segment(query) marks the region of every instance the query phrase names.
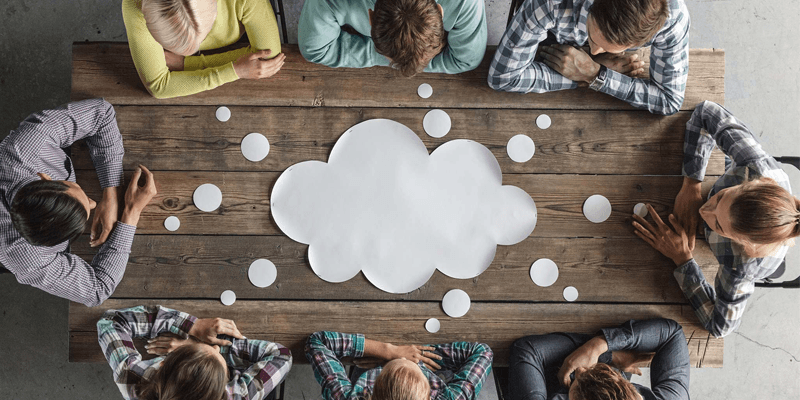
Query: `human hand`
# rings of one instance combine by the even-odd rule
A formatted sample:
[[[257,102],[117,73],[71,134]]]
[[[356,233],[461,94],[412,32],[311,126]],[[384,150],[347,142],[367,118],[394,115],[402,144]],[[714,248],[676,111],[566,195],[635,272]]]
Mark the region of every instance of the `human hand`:
[[[167,50],[164,50],[165,59],[167,66],[170,71],[184,71],[184,61],[185,57],[171,52]]]
[[[433,360],[440,360],[443,358],[439,355],[434,353],[435,349],[434,347],[415,345],[407,345],[405,346],[391,346],[390,355],[392,359],[397,359],[404,358],[415,363],[423,362],[428,368],[437,370],[442,368]]]
[[[171,333],[167,333],[148,340],[148,343],[145,347],[147,354],[164,355],[168,354],[182,346],[197,342],[196,340],[190,337],[185,339]]]
[[[125,207],[121,221],[126,224],[135,226],[138,222],[141,212],[157,193],[155,182],[153,175],[145,166],[139,165],[134,173],[127,190],[125,194]],[[144,184],[140,187],[139,181],[142,176],[144,173]]]
[[[593,57],[594,61],[607,67],[607,68],[631,77],[635,77],[643,73],[645,62],[640,60],[637,53],[628,54],[624,52],[622,53],[602,53]]]
[[[608,350],[607,343],[604,337],[595,337],[590,340],[567,356],[561,366],[558,373],[558,379],[565,387],[569,387],[571,383],[570,375],[577,369],[581,367],[589,368],[597,363],[600,355]]]
[[[247,54],[242,56],[234,62],[234,70],[239,78],[248,79],[259,79],[271,77],[279,71],[285,62],[285,54],[281,53],[277,56],[269,60],[265,59],[271,54],[271,50],[263,50],[255,53]]]
[[[233,344],[226,340],[218,339],[217,335],[223,334],[240,339],[246,338],[241,334],[233,321],[228,319],[216,318],[209,318],[207,319],[197,319],[190,330],[189,334],[201,341],[211,345],[229,346]]]
[[[550,46],[542,46],[541,51],[544,63],[557,72],[570,80],[589,83],[593,82],[599,71],[601,65],[596,62],[583,50],[569,45],[558,44]]]
[[[612,354],[612,358],[611,365],[616,368],[624,372],[632,373],[641,376],[642,374],[641,370],[634,365],[643,362],[651,362],[655,354],[656,353],[644,353],[629,351],[614,351]]]
[[[118,200],[116,187],[104,188],[102,200],[97,203],[94,213],[93,220],[91,225],[90,246],[95,247],[103,244],[107,239],[114,226],[118,219]]]
[[[703,203],[701,192],[701,182],[685,177],[682,187],[675,200],[674,207],[674,212],[678,221],[685,229],[689,241],[688,246],[690,251],[694,250],[697,232],[697,226],[699,222],[699,210]]]
[[[634,220],[633,225],[635,229],[635,234],[653,247],[667,257],[673,260],[674,263],[679,266],[693,258],[692,252],[689,248],[689,239],[683,226],[679,223],[674,214],[670,214],[669,220],[673,227],[672,228],[666,225],[650,204],[647,204],[647,208],[655,223],[655,227],[638,215],[633,215]]]

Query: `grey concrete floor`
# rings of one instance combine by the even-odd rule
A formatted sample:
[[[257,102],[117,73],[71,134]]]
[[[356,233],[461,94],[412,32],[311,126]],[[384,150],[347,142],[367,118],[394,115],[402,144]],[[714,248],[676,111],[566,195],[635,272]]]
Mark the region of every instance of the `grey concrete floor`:
[[[768,151],[776,155],[800,155],[800,81],[798,77],[800,37],[800,2],[795,0],[756,2],[745,0],[687,0],[692,20],[691,48],[721,48],[726,50],[726,107],[751,127]],[[77,41],[126,41],[119,0],[3,0],[0,4],[0,124],[0,139],[31,112],[68,102],[70,89],[71,43]],[[29,399],[56,396],[63,399],[120,398],[107,364],[68,364],[67,302],[16,282],[11,275],[0,275],[0,326],[5,339],[0,342],[0,398]],[[724,368],[692,370],[691,397],[710,399],[749,399],[800,398],[800,290],[758,289],[748,306],[741,328],[726,340]],[[318,398],[319,391],[307,366],[298,365],[289,376],[287,391],[289,400]],[[497,44],[505,28],[509,0],[486,0],[489,23],[489,43]],[[290,42],[296,42],[296,22],[303,0],[285,0]],[[800,274],[800,249],[792,248],[787,259],[790,278]],[[788,169],[796,196],[800,188],[800,172]]]

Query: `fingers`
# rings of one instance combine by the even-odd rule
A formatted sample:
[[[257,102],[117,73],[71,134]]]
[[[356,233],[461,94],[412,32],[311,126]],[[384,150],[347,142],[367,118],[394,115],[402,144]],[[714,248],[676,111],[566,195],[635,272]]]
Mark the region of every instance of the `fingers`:
[[[90,242],[90,247],[94,247],[104,244],[110,234],[111,229],[105,226],[113,226],[113,224],[102,223],[98,218],[95,223],[93,223],[91,231]],[[101,230],[100,231],[99,236],[97,233],[97,229]]]
[[[686,232],[683,226],[678,220],[673,213],[668,216],[669,220],[676,232],[680,233],[678,234],[686,235]]]
[[[218,332],[240,339],[246,339],[241,333],[236,326],[234,321],[225,319],[221,320],[223,325],[221,330]]]
[[[222,339],[209,337],[208,339],[207,337],[208,342],[207,343],[211,345],[227,346],[231,346],[232,342],[225,340]]]
[[[642,230],[652,234],[657,232],[659,231],[643,218],[638,215],[633,215],[634,220],[635,220],[634,224],[635,228],[638,223],[639,227],[643,228]]]
[[[441,369],[441,366],[440,366],[434,361],[430,358],[426,357],[423,356],[422,358],[421,356],[421,360],[428,368],[433,370],[437,370]]]
[[[665,230],[669,228],[666,225],[654,209],[651,204],[648,203],[646,206],[647,206],[649,213],[652,217],[655,223],[661,228]]]
[[[651,237],[647,236],[639,231],[638,230],[633,232],[635,233],[635,234],[647,243],[653,247],[655,247],[655,243],[653,239]]]
[[[130,182],[129,187],[133,189],[130,190],[135,190],[136,187],[138,187],[138,183],[142,173],[141,165],[135,170]]]
[[[633,367],[631,372],[637,375],[641,376],[642,374],[641,370],[637,367]]]
[[[99,210],[96,209],[92,224],[90,230],[90,246],[93,247],[95,246],[95,238],[98,237],[98,231],[102,228],[101,219],[100,215]]]
[[[565,362],[559,370],[558,375],[558,379],[564,387],[569,387],[571,383],[570,374],[573,372],[574,368],[569,367]]]

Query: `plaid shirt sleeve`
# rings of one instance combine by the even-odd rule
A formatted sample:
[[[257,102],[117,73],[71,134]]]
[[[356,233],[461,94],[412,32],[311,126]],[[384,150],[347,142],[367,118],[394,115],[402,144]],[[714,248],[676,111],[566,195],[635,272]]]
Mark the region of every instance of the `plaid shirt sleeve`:
[[[230,366],[237,371],[236,378],[229,383],[226,389],[230,394],[230,400],[264,399],[271,392],[284,380],[292,366],[292,357],[289,349],[279,344],[263,340],[234,339],[236,338],[225,338],[231,341],[234,345],[221,348],[221,352]],[[239,374],[238,369],[245,370]]]
[[[364,352],[365,338],[363,334],[349,334],[326,331],[320,331],[309,336],[305,348],[306,357],[311,364],[317,381],[322,387],[322,395],[325,400],[340,400],[349,399],[353,390],[353,384],[349,379],[345,368],[340,359],[344,357],[351,357],[356,358],[363,357]]]
[[[524,2],[520,9],[513,18],[511,25],[503,36],[495,53],[489,69],[488,82],[489,86],[496,90],[512,92],[532,92],[539,93],[576,88],[578,84],[558,73],[542,62],[534,61],[539,43],[546,39],[549,30],[554,28],[563,10],[552,10],[547,0],[529,0]]]
[[[491,370],[493,357],[493,353],[489,346],[481,343],[459,342],[454,343],[433,345],[437,354],[443,357],[436,362],[444,368],[455,372],[454,376],[443,390],[437,390],[433,388],[432,399],[464,400],[473,400],[477,398],[484,382]]]
[[[97,323],[98,339],[102,350],[113,371],[115,382],[125,399],[135,399],[135,386],[143,378],[148,378],[164,358],[160,357],[143,362],[141,355],[134,346],[133,339],[141,337],[152,338],[162,333],[169,332],[187,338],[196,318],[188,314],[159,306],[151,307],[139,306],[120,310],[108,310]]]

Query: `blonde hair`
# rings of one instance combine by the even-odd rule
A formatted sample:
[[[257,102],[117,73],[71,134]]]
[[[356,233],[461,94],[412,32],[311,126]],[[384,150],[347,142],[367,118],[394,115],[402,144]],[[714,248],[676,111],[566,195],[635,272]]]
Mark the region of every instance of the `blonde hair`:
[[[197,344],[193,344],[181,347],[166,356],[159,368],[149,380],[141,380],[136,387],[137,397],[141,400],[222,400],[226,398],[225,388],[227,383],[226,369],[216,358]]]
[[[389,362],[376,379],[372,394],[370,400],[430,400],[430,386],[427,379],[422,379],[411,367],[407,367],[398,362]]]
[[[205,17],[203,3],[212,0],[141,0],[141,9],[145,19],[147,27],[153,37],[164,49],[180,55],[188,55],[197,52],[204,37],[200,37],[201,23]]]

